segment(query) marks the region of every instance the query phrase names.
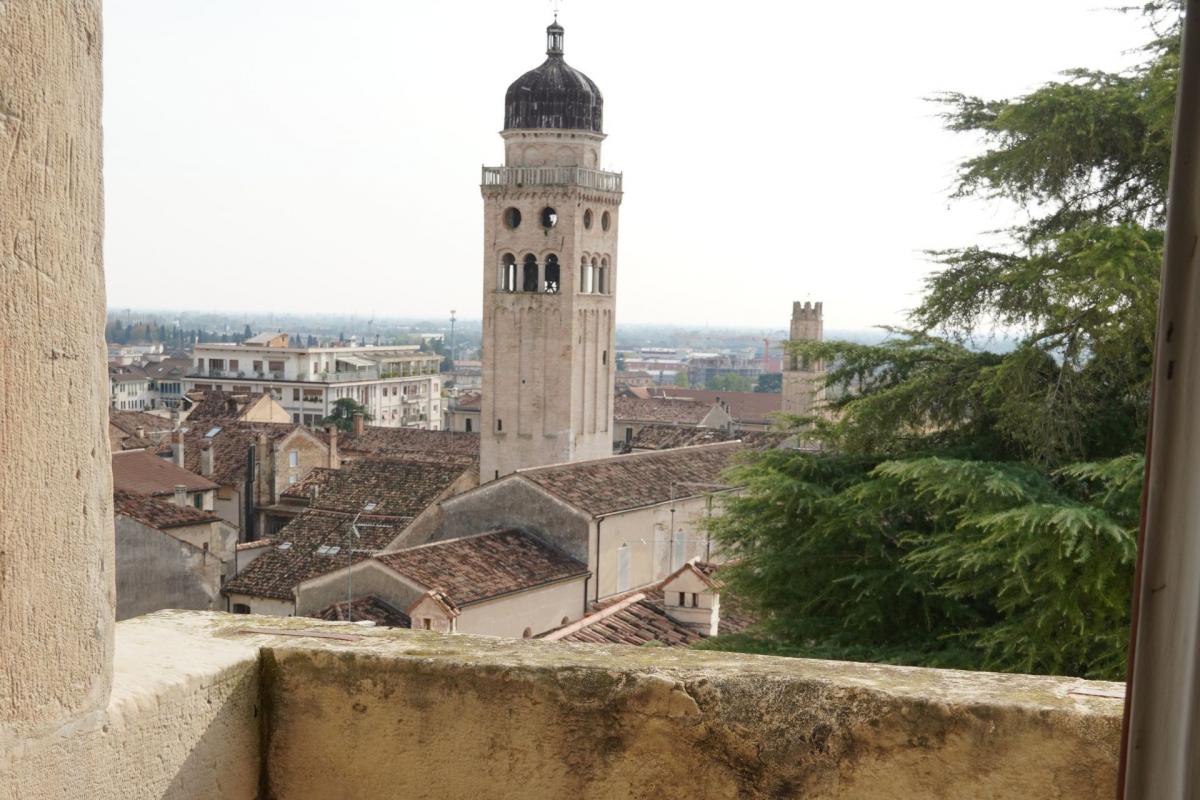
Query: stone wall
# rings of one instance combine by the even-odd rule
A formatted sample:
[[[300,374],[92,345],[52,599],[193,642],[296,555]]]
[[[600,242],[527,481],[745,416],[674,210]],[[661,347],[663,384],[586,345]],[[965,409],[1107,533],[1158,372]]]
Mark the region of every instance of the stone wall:
[[[0,755],[0,796],[19,800],[149,798],[472,798],[805,798],[809,800],[1077,800],[1113,797],[1122,706],[1120,685],[1059,678],[948,671],[621,646],[595,646],[379,629],[298,618],[280,619],[197,612],[163,612],[118,624],[115,683],[110,705],[57,736],[25,743]]]
[[[104,704],[109,691],[114,598],[112,487],[106,409],[110,398],[104,339],[105,313],[102,249],[100,0],[23,0],[0,3],[0,633],[4,640],[0,686],[0,752],[8,735],[61,725]]]

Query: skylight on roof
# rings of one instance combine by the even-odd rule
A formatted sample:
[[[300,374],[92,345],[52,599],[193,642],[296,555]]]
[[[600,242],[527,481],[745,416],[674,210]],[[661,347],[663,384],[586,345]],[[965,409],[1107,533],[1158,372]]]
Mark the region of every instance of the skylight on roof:
[[[291,549],[292,545],[291,541],[286,541],[277,546],[277,550],[282,551],[286,551]]]
[[[210,429],[204,434],[204,438],[213,438],[221,432],[222,428],[218,426]]]

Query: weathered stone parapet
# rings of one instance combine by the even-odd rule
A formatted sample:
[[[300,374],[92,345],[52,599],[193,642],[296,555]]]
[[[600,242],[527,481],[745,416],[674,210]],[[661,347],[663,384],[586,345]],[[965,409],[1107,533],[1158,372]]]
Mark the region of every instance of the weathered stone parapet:
[[[1056,678],[949,671],[648,648],[579,645],[375,629],[346,624],[201,612],[163,612],[118,624],[116,671],[110,706],[47,739],[30,741],[0,760],[0,796],[18,798],[392,798],[832,798],[862,800],[1044,798],[1070,800],[1113,796],[1122,702],[1119,685]]]
[[[106,411],[109,392],[104,349],[105,291],[102,267],[100,0],[22,0],[0,3],[0,640],[0,754],[14,738],[57,727],[105,705],[111,677],[113,614],[113,512]]]

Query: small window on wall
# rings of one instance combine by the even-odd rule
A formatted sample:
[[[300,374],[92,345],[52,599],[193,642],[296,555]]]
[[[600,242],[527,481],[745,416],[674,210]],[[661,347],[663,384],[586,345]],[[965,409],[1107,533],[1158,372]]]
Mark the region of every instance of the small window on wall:
[[[601,218],[601,226],[604,231],[609,231],[611,224],[611,217],[609,211],[604,211]]]
[[[464,430],[467,432],[473,432],[473,420],[468,417],[465,421],[465,426]]]
[[[431,630],[431,618],[423,618],[422,622],[424,630]]]
[[[496,422],[496,428],[497,432],[502,432],[503,430],[502,419],[498,418]]]
[[[541,213],[541,223],[543,228],[550,229],[556,226],[558,219],[557,211],[552,207],[545,207]]]
[[[681,608],[682,607],[686,606],[685,598],[686,594],[685,592],[678,592],[679,597],[678,604]]]
[[[503,214],[503,218],[505,226],[510,229],[516,229],[520,225],[522,218],[521,212],[516,207],[508,207]]]
[[[583,216],[583,224],[585,228],[590,230],[592,228],[593,220],[593,213],[591,209],[586,209]]]
[[[298,459],[298,450],[291,450],[288,454],[288,460],[290,468],[295,468],[299,466]]]
[[[691,593],[691,607],[698,607],[698,593]]]
[[[250,614],[251,610],[249,606],[245,604],[240,603],[236,603],[232,605],[232,613],[239,614]]]

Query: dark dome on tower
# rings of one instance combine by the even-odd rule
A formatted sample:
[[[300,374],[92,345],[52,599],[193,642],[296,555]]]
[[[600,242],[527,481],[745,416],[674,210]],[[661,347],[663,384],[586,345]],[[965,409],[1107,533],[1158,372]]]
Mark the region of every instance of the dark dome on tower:
[[[547,59],[542,65],[526,73],[511,84],[506,93],[504,129],[570,129],[602,133],[603,98],[597,85],[583,73],[567,65],[563,57],[563,28],[556,21],[547,28]]]

